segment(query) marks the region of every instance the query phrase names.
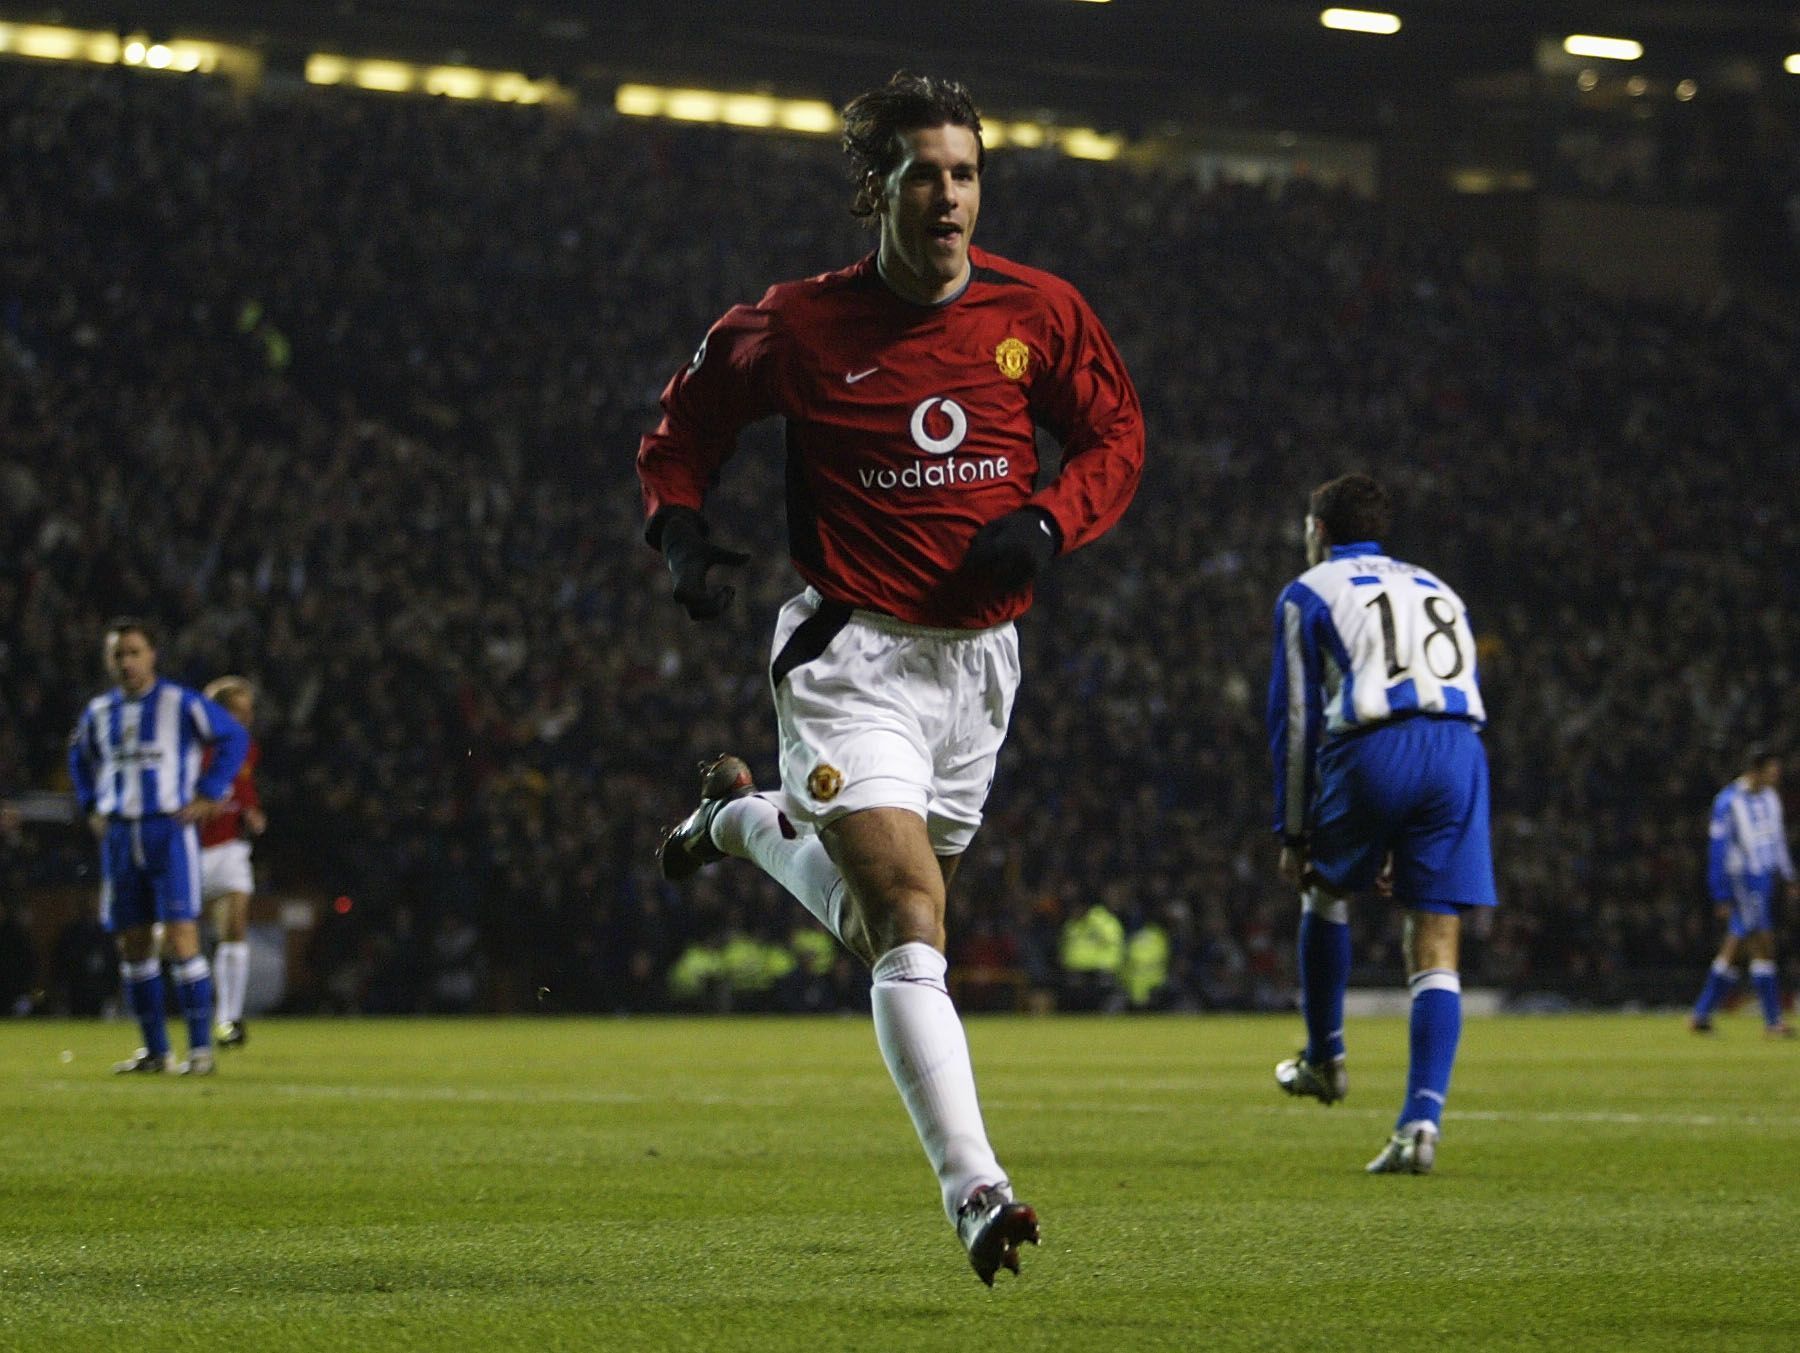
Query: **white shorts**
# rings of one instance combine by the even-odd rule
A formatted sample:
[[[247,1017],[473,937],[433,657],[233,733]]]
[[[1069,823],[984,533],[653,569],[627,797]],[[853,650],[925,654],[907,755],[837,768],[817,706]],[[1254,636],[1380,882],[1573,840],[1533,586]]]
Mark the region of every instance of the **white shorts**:
[[[1021,676],[1017,632],[1012,622],[981,630],[932,629],[823,601],[810,587],[782,607],[775,630],[771,678],[779,731],[781,779],[792,812],[814,831],[849,813],[876,807],[906,808],[925,820],[934,853],[950,857],[964,851],[979,827]]]
[[[203,902],[210,902],[229,893],[253,894],[254,890],[250,841],[236,840],[205,848],[200,852],[201,896]]]

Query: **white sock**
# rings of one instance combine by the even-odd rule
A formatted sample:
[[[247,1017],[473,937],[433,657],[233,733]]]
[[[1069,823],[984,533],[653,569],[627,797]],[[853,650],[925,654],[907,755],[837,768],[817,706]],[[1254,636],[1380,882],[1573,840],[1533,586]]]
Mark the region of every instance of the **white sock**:
[[[242,1019],[248,968],[249,948],[247,941],[222,941],[216,946],[213,964],[213,971],[217,995],[217,1008],[216,1017],[219,1022],[237,1022]]]
[[[799,831],[779,805],[785,796],[777,792],[751,795],[727,804],[713,818],[712,833],[715,844],[729,855],[749,859],[794,895],[833,935],[843,940],[842,924],[848,891],[841,874],[818,836]]]
[[[929,945],[912,941],[888,951],[874,964],[871,996],[875,1027],[881,1051],[940,1183],[945,1211],[954,1225],[958,1207],[975,1187],[1006,1180],[985,1134],[965,1032],[945,984],[946,958]]]

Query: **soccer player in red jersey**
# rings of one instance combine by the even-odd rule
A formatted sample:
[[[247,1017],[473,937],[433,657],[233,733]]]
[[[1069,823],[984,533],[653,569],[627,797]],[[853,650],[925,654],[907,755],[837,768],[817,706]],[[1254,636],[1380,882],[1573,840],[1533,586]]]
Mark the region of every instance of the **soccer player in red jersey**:
[[[664,875],[678,880],[727,855],[749,859],[776,878],[873,970],[872,1009],[879,1046],[939,1180],[943,1204],[979,1276],[990,1285],[1000,1266],[1018,1272],[1020,1244],[1039,1238],[1035,1211],[1016,1198],[986,1136],[963,1028],[946,987],[945,898],[959,858],[978,828],[1020,675],[1015,619],[1031,605],[1033,579],[1056,555],[1096,540],[1120,518],[1138,485],[1145,446],[1141,408],[1127,371],[1103,327],[1076,289],[1057,278],[970,246],[979,213],[984,152],[977,109],[961,84],[903,73],[846,106],[844,144],[857,186],[853,211],[877,227],[876,251],[848,268],[772,287],[758,303],[728,310],[663,394],[664,418],[638,450],[650,542],[664,553],[678,600],[695,620],[717,616],[733,595],[707,572],[746,559],[713,543],[699,509],[746,423],[775,413],[787,420],[789,553],[806,586],[779,614],[770,673],[779,729],[781,789],[757,794],[742,760],[722,755],[703,770],[700,807],[667,834],[660,853]],[[1054,480],[1037,489],[1036,427],[1061,441],[1064,461]]]
[[[260,749],[254,738],[218,812],[199,827],[202,902],[217,905],[217,942],[213,962],[217,999],[215,1039],[221,1048],[240,1047],[248,1040],[243,1011],[248,969],[247,915],[250,897],[254,891],[250,838],[261,835],[267,825],[253,776],[260,760]],[[204,691],[249,730],[254,716],[254,687],[241,676],[223,676],[208,684]]]

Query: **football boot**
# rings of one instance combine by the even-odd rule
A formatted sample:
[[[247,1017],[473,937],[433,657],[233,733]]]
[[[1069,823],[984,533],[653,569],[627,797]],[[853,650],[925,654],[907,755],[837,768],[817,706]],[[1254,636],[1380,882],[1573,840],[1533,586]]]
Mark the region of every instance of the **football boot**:
[[[1345,1059],[1337,1056],[1322,1064],[1309,1063],[1302,1051],[1293,1058],[1279,1063],[1275,1069],[1275,1078],[1279,1086],[1289,1095],[1314,1097],[1328,1106],[1347,1096],[1348,1080]]]
[[[172,1052],[153,1056],[146,1048],[140,1048],[130,1057],[114,1064],[113,1070],[115,1074],[130,1074],[134,1073],[155,1074],[162,1073],[174,1069],[174,1060]]]
[[[725,804],[747,796],[754,791],[754,782],[748,766],[741,758],[723,753],[700,767],[700,804],[693,812],[665,834],[658,850],[659,867],[664,878],[673,882],[685,880],[707,865],[725,858],[725,853],[714,844],[711,833],[713,819]]]
[[[957,1229],[977,1276],[991,1288],[998,1270],[1003,1267],[1017,1275],[1020,1271],[1019,1246],[1025,1242],[1040,1244],[1039,1223],[1033,1207],[1012,1198],[1009,1185],[1002,1183],[978,1187],[960,1207],[957,1216]]]
[[[1409,1124],[1394,1133],[1378,1155],[1364,1169],[1371,1174],[1397,1173],[1428,1174],[1433,1168],[1439,1131],[1429,1123],[1419,1122]]]

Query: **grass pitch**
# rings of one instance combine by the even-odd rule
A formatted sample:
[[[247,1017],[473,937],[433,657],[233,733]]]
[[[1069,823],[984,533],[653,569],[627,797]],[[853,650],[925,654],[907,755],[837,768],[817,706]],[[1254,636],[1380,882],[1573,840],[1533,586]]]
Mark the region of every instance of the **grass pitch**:
[[[1556,1348],[1795,1348],[1800,1338],[1793,1278],[1800,1200],[1800,1046],[1764,1042],[1753,1020],[1738,1015],[1706,1042],[1669,1016],[1476,1020],[1468,1024],[1436,1175],[1420,1178],[1361,1174],[1391,1126],[1404,1075],[1404,1022],[1352,1021],[1352,1096],[1332,1109],[1280,1097],[1270,1069],[1299,1039],[1298,1019],[984,1019],[969,1024],[989,1126],[1004,1161],[1043,1219],[1044,1244],[990,1292],[974,1278],[937,1206],[936,1189],[864,1020],[263,1021],[212,1080],[110,1076],[108,1066],[137,1040],[128,1024],[6,1022],[0,1039],[0,1349],[109,1349],[845,1349]]]

